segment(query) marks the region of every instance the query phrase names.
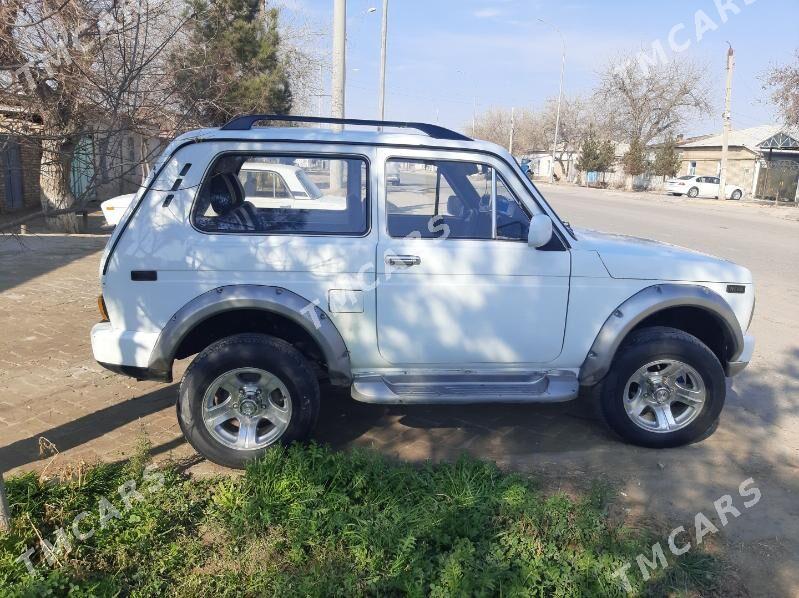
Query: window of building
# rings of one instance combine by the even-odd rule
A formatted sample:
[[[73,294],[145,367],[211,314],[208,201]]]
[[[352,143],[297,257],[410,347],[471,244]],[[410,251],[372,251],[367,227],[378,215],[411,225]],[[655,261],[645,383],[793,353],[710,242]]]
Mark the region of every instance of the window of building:
[[[690,161],[689,163],[688,174],[692,176],[696,175],[696,171],[697,163],[696,161]]]
[[[236,154],[223,156],[216,161],[199,190],[192,215],[195,226],[204,232],[219,233],[289,234],[331,234],[360,236],[368,231],[367,184],[367,164],[364,159],[351,157],[313,159],[290,156],[267,156]]]

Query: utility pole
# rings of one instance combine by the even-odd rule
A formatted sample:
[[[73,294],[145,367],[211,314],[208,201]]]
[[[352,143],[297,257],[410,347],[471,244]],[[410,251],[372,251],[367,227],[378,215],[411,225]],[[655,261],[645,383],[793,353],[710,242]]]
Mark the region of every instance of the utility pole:
[[[731,128],[731,98],[732,80],[734,65],[734,52],[732,46],[728,43],[729,47],[727,52],[726,73],[725,108],[723,115],[722,150],[720,172],[719,199],[726,200],[727,160],[728,162],[728,139]]]
[[[472,137],[476,137],[476,120],[477,114],[478,100],[476,96],[474,98],[473,112],[472,123]]]
[[[554,141],[552,151],[550,172],[549,173],[549,182],[554,183],[554,172],[556,160],[556,152],[559,134],[559,128],[561,107],[563,94],[563,87],[566,53],[565,37],[558,27],[539,17],[538,21],[551,27],[558,33],[561,39],[562,47],[559,93],[557,107]]]
[[[382,24],[381,33],[381,53],[380,76],[379,105],[379,120],[385,120],[385,94],[386,72],[387,40],[388,14],[388,0],[383,0]]]
[[[511,110],[510,136],[509,139],[509,148],[508,150],[511,155],[513,154],[514,139],[515,125],[515,107],[512,107]]]
[[[334,0],[333,25],[333,63],[331,89],[331,101],[332,117],[337,118],[345,118],[345,84],[346,62],[346,0]],[[342,130],[342,125],[336,125],[333,130]]]
[[[345,118],[345,84],[346,62],[346,0],[334,0],[333,17],[333,68],[331,86],[331,111],[334,118]],[[343,188],[343,177],[342,162],[338,160],[330,160],[330,184],[331,190],[339,190]],[[343,131],[343,125],[337,124],[332,126],[334,131]]]
[[[319,86],[318,109],[318,116],[321,117],[323,116],[323,108],[324,86],[324,79],[323,66],[321,63],[319,66]],[[319,127],[323,126],[321,123]]]

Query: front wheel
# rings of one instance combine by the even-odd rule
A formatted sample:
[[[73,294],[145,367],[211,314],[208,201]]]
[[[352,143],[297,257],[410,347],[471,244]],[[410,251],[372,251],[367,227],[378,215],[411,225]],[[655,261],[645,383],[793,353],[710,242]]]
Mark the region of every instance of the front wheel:
[[[735,190],[731,195],[730,199],[733,200],[740,200],[742,196],[742,192],[739,190]]]
[[[319,389],[317,379],[305,358],[290,344],[280,339],[260,334],[240,334],[225,338],[211,345],[198,355],[187,370],[181,382],[177,407],[178,419],[184,435],[196,450],[211,461],[224,466],[242,468],[249,461],[258,457],[275,444],[286,444],[306,438],[313,428],[319,410]]]
[[[602,413],[610,428],[627,441],[645,447],[662,448],[684,445],[708,436],[714,429],[725,401],[726,389],[723,369],[716,355],[696,337],[676,329],[664,327],[652,327],[636,331],[619,349],[609,373],[600,384],[599,396]]]

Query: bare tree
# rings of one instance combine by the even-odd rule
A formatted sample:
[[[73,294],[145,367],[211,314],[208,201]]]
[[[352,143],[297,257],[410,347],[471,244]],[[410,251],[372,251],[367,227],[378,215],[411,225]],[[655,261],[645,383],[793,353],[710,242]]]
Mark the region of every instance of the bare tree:
[[[767,74],[766,83],[771,90],[771,99],[778,108],[784,123],[789,126],[799,127],[799,49],[794,56],[794,62],[783,66],[774,68]]]
[[[154,130],[173,127],[176,123],[166,123],[169,105],[174,101],[174,81],[170,74],[165,52],[183,23],[174,0],[139,0],[126,2],[117,0],[5,0],[0,7],[0,104],[18,109],[25,118],[4,119],[0,131],[41,142],[42,162],[40,181],[43,212],[58,215],[47,220],[50,225],[68,232],[78,231],[81,224],[74,211],[89,196],[75,197],[71,183],[71,169],[76,149],[84,137],[100,130],[111,145],[118,142],[121,131],[138,131],[149,134]],[[127,165],[121,164],[116,174],[123,175]],[[122,153],[106,146],[103,153]]]
[[[589,99],[579,96],[565,97],[561,103],[560,116],[560,123],[558,129],[558,140],[555,157],[556,161],[561,165],[562,171],[566,172],[566,163],[575,152],[579,151],[581,145],[590,132],[602,131],[603,127],[599,126],[596,112]],[[541,128],[540,133],[546,140],[545,148],[551,148],[554,141],[557,115],[557,99],[549,99],[546,104],[540,118]],[[605,135],[597,134],[600,139]]]
[[[594,103],[603,109],[604,119],[611,128],[615,138],[629,142],[635,141],[645,146],[652,141],[674,132],[690,118],[711,113],[709,88],[703,67],[686,59],[662,62],[644,67],[632,53],[617,58],[608,63],[601,76]]]
[[[514,119],[514,145],[520,153],[526,153],[531,151],[548,147],[541,126],[541,115],[530,108],[515,109]],[[474,133],[475,137],[498,144],[504,147],[508,147],[511,128],[511,109],[507,108],[493,107],[477,116],[475,120]],[[463,127],[470,131],[471,125]]]

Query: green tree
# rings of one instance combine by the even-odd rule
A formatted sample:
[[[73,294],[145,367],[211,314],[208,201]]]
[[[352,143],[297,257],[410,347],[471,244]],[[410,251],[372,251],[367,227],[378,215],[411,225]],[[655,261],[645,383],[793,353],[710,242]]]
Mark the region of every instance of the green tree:
[[[644,145],[639,138],[635,138],[631,141],[629,149],[624,155],[622,159],[624,170],[627,175],[636,176],[643,174],[649,170],[650,165],[646,157]]]
[[[652,166],[652,170],[655,175],[667,177],[672,177],[676,175],[679,170],[680,164],[680,156],[676,148],[676,144],[673,138],[669,138],[657,149]]]
[[[600,144],[595,135],[593,130],[589,130],[581,144],[580,151],[580,157],[576,164],[577,169],[583,172],[594,172],[599,171],[598,164],[600,149]]]
[[[182,107],[196,124],[217,127],[239,113],[288,113],[293,102],[285,61],[281,58],[278,25],[279,11],[262,0],[189,0],[190,19],[188,43],[175,54],[179,67],[177,77],[181,95]]]
[[[614,172],[615,157],[616,155],[614,144],[609,140],[605,140],[601,142],[598,150],[597,165],[597,170],[603,173],[603,183],[604,181],[605,173],[610,172]]]

